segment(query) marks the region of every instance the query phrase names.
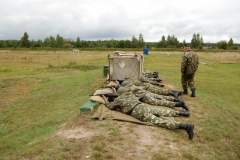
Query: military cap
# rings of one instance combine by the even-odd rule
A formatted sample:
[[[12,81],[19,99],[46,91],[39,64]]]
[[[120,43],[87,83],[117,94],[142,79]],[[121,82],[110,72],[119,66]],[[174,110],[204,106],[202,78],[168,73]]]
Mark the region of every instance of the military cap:
[[[123,81],[121,85],[124,87],[130,83],[129,81]]]
[[[131,76],[129,74],[125,76],[125,79],[129,79]]]
[[[121,87],[117,90],[117,94],[120,95],[128,91],[127,90],[125,87]]]

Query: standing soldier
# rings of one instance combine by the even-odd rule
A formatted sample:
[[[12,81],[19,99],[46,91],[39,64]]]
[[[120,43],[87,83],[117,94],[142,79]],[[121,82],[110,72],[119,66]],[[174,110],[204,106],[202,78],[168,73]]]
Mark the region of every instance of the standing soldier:
[[[195,92],[196,88],[194,79],[194,75],[197,69],[198,69],[199,59],[198,61],[198,56],[194,51],[190,50],[190,48],[189,46],[185,44],[183,47],[183,49],[184,53],[182,57],[181,70],[182,75],[181,78],[182,85],[184,92],[183,90],[182,94],[188,94],[188,90],[187,89],[189,85],[190,87],[190,88],[192,92],[191,97],[195,97]]]

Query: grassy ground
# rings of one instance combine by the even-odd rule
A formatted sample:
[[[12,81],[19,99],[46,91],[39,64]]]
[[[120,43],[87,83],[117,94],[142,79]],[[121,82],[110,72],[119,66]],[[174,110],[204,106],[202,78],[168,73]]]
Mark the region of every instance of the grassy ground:
[[[108,64],[107,56],[109,52],[84,51],[77,55],[72,55],[70,51],[12,51],[0,50],[0,159],[85,159],[87,155],[92,159],[204,159],[240,159],[239,117],[240,111],[238,98],[240,91],[240,62],[239,53],[199,53],[200,59],[205,62],[210,60],[214,64],[210,66],[200,64],[195,77],[197,89],[195,98],[183,97],[191,111],[191,118],[181,117],[175,118],[176,121],[195,124],[195,136],[193,140],[189,141],[185,132],[178,130],[173,131],[152,126],[145,126],[126,122],[112,121],[107,120],[101,121],[91,119],[92,113],[79,114],[79,108],[88,101],[88,95],[98,89],[102,84],[106,83],[103,74],[103,66]],[[176,90],[181,90],[180,75],[181,52],[171,52],[169,56],[164,52],[150,52],[150,56],[145,56],[144,68],[158,71],[164,81],[174,86]]]

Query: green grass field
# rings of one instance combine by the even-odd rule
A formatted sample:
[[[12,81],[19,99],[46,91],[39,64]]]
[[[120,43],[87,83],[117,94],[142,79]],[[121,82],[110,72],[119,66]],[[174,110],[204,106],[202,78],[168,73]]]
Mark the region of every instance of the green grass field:
[[[108,64],[107,55],[112,53],[101,51],[83,51],[78,55],[72,55],[71,51],[18,51],[0,50],[0,159],[86,159],[86,155],[91,157],[87,159],[240,159],[240,117],[239,99],[240,91],[240,53],[199,53],[200,60],[214,62],[211,66],[200,64],[195,77],[197,89],[195,98],[184,96],[185,103],[190,107],[191,117],[187,118],[179,117],[175,118],[176,121],[181,121],[185,123],[195,123],[195,135],[192,141],[188,140],[186,132],[178,130],[173,131],[152,126],[146,126],[125,122],[105,120],[101,121],[91,119],[92,113],[86,113],[80,114],[79,108],[87,102],[90,94],[106,83],[103,73],[103,66]],[[150,52],[148,56],[144,56],[144,68],[157,71],[164,82],[173,85],[177,90],[181,90],[180,64],[182,52],[171,53],[169,57],[164,52]],[[92,133],[87,138],[69,138],[57,135],[60,132],[73,131],[80,129],[87,133]],[[151,142],[141,142],[144,137]]]

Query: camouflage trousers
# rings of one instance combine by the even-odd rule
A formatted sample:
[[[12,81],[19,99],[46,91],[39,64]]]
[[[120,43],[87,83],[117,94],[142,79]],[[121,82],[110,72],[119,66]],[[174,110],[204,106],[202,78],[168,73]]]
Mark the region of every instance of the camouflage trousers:
[[[135,118],[141,120],[139,121],[147,122],[151,123],[160,127],[162,127],[170,129],[175,129],[179,128],[179,124],[181,123],[175,121],[158,118],[161,116],[165,116],[167,117],[172,116],[174,117],[179,116],[179,112],[178,111],[166,110],[157,109],[149,107],[147,104],[139,104],[134,108],[132,113],[131,116]]]
[[[171,107],[171,108],[175,106],[175,103],[171,101],[169,101],[165,99],[160,100],[155,98],[156,97],[157,97],[159,96],[153,93],[147,92],[141,99],[142,102],[153,105],[162,106]],[[155,97],[153,96],[156,95]],[[164,96],[167,97],[169,96]]]
[[[196,89],[194,78],[194,74],[188,76],[186,75],[182,75],[181,80],[183,89],[187,89],[188,87],[189,86],[191,90],[194,89]]]
[[[146,93],[149,93],[151,97],[161,100],[174,101],[174,97],[170,96],[166,96],[153,93],[149,92]]]
[[[157,78],[148,78],[148,80],[153,81],[157,81]]]
[[[174,90],[167,89],[163,89],[150,84],[149,84],[145,86],[145,89],[150,92],[161,95],[168,95]]]

